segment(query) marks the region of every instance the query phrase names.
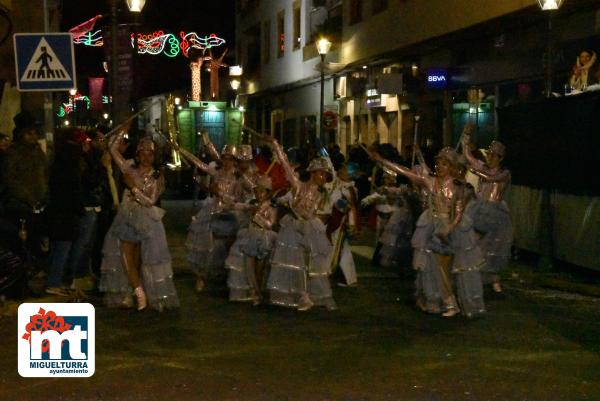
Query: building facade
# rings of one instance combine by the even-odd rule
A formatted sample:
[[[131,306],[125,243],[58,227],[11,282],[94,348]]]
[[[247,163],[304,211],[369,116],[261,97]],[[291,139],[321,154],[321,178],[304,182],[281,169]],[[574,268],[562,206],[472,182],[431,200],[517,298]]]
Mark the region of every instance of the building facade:
[[[289,146],[296,146],[318,134],[320,97],[319,58],[313,41],[322,34],[334,42],[325,64],[325,112],[328,116],[322,138],[327,142],[337,141],[343,151],[357,142],[369,143],[376,140],[390,143],[407,155],[415,137],[415,122],[418,115],[418,138],[421,147],[435,149],[456,143],[464,124],[470,121],[478,126],[478,136],[483,147],[497,135],[498,125],[496,108],[513,102],[524,101],[543,94],[546,50],[550,33],[554,46],[552,61],[555,75],[555,90],[560,90],[581,47],[595,47],[592,41],[598,30],[598,2],[593,0],[567,1],[554,18],[553,32],[548,32],[547,13],[541,11],[536,0],[471,1],[467,0],[428,0],[426,7],[418,0],[353,0],[333,1],[307,0],[297,1],[250,0],[237,2],[237,58],[245,69],[245,79],[240,92],[246,108],[246,123],[256,129],[274,134]]]
[[[32,33],[45,31],[44,14],[44,5],[46,6],[48,31],[58,31],[60,18],[59,7],[59,0],[0,0],[0,44],[0,133],[11,135],[13,126],[12,116],[22,109],[32,112],[41,122],[44,118],[44,95],[39,92],[25,92],[17,93],[16,88],[16,81],[14,51],[12,33]]]

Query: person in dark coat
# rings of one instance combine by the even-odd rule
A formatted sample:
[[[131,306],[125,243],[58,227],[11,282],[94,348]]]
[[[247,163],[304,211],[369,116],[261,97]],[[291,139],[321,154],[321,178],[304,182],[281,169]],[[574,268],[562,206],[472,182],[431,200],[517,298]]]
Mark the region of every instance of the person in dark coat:
[[[48,280],[46,292],[54,295],[65,296],[69,294],[63,288],[64,272],[66,265],[73,266],[72,253],[73,244],[79,235],[79,222],[84,210],[84,204],[82,182],[82,174],[84,170],[83,148],[82,143],[87,141],[87,136],[77,129],[71,128],[56,133],[55,158],[50,170],[48,214],[49,231],[51,246]]]

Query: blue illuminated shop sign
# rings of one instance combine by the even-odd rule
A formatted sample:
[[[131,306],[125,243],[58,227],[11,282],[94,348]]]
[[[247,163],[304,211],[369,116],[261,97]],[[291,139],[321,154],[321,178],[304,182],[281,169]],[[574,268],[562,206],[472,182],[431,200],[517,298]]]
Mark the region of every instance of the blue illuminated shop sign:
[[[448,71],[444,69],[430,69],[427,72],[426,80],[427,78],[427,87],[433,89],[445,89],[448,85]]]

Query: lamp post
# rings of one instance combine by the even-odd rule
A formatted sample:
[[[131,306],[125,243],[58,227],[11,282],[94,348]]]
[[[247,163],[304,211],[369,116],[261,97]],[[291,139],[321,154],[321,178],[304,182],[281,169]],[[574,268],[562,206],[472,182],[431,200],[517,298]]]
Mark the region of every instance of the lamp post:
[[[542,190],[541,209],[542,220],[540,226],[540,237],[542,244],[542,254],[538,262],[538,267],[542,269],[547,269],[552,268],[553,264],[554,244],[554,222],[551,198],[551,188],[545,188]],[[548,14],[547,46],[545,80],[545,89],[547,98],[552,97],[552,71],[553,55],[552,20],[554,14],[560,7],[565,0],[537,0],[541,10]]]
[[[548,98],[552,96],[552,78],[553,70],[552,72],[553,56],[553,40],[552,35],[553,25],[552,25],[554,13],[560,8],[564,1],[565,0],[538,0],[538,3],[542,11],[546,12],[548,16],[547,42],[545,74],[545,94]]]
[[[332,43],[325,38],[321,38],[316,41],[316,47],[321,59],[320,78],[320,116],[319,133],[319,137],[322,141],[324,138],[324,78],[325,58],[331,47]]]
[[[146,0],[125,0],[128,8],[131,13],[133,13],[134,17],[133,34],[134,34],[133,51],[132,69],[133,74],[132,83],[132,90],[134,109],[137,110],[137,87],[135,75],[137,68],[138,40],[138,33],[137,28],[138,24],[139,16],[143,9],[145,4]]]

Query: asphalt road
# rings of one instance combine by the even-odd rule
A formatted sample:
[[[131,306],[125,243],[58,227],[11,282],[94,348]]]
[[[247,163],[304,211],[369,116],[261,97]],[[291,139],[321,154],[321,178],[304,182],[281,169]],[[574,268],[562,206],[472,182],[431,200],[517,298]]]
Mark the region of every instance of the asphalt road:
[[[96,373],[89,379],[24,379],[17,374],[16,317],[0,318],[0,400],[345,400],[416,400],[420,401],[483,400],[553,401],[600,400],[600,299],[535,288],[523,283],[511,272],[507,273],[507,289],[503,297],[488,295],[486,317],[475,320],[460,318],[446,319],[421,313],[413,307],[412,285],[405,272],[382,271],[369,266],[367,241],[355,247],[360,283],[357,288],[336,288],[334,294],[340,310],[333,312],[318,309],[302,313],[274,307],[233,304],[226,301],[226,292],[218,287],[199,295],[193,292],[193,278],[186,265],[183,241],[190,214],[189,202],[166,202],[168,213],[165,218],[174,259],[177,286],[182,306],[179,311],[162,313],[147,311],[109,310],[96,301]]]

